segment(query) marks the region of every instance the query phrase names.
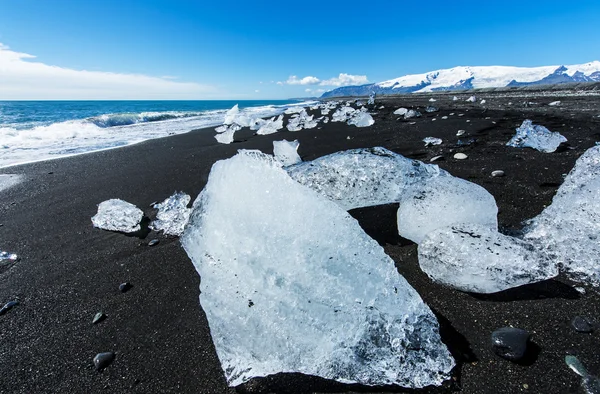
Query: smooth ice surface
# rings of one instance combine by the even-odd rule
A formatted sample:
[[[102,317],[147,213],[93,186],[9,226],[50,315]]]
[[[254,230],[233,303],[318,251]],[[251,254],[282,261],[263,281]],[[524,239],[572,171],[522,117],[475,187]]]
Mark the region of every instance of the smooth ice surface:
[[[480,224],[497,231],[497,217],[498,209],[494,197],[482,187],[469,181],[454,177],[445,172],[444,176],[435,177],[419,183],[407,190],[400,203],[397,215],[398,230],[400,235],[419,244],[428,233],[436,229],[459,223],[473,223]]]
[[[371,115],[366,112],[360,112],[347,121],[348,125],[353,125],[357,127],[367,127],[373,125],[375,121],[374,120]]]
[[[423,139],[423,143],[424,142],[426,146],[433,145],[439,145],[442,143],[442,139],[434,137],[427,137]]]
[[[404,116],[408,111],[408,109],[404,108],[400,108],[396,110],[395,109],[394,114]]]
[[[556,151],[556,150],[560,144],[568,140],[558,132],[552,132],[540,125],[533,125],[531,120],[525,120],[520,127],[516,129],[517,133],[512,138],[506,145],[509,146],[522,148],[523,147],[529,147],[542,152],[550,153]]]
[[[184,228],[188,221],[192,209],[187,207],[191,199],[189,195],[182,192],[176,192],[161,203],[153,205],[158,211],[155,221],[154,219],[150,226],[154,231],[163,231],[163,234],[179,236],[183,233]]]
[[[408,119],[416,117],[421,117],[421,113],[415,110],[408,110],[404,115],[404,119]]]
[[[274,117],[264,122],[260,127],[257,132],[258,135],[264,135],[271,134],[277,132],[281,129],[283,128],[283,115],[280,115],[280,116],[276,118]]]
[[[574,167],[567,176],[554,197],[552,203],[539,215],[530,221],[526,229],[525,239],[537,245],[558,261],[564,270],[577,280],[589,282],[600,287],[600,146],[596,146],[587,150],[576,162]]]
[[[419,161],[408,159],[403,156],[380,147],[348,150],[321,157],[309,162],[304,162],[286,169],[292,178],[318,192],[347,210],[357,208],[398,202],[412,184],[437,176],[442,172],[437,165],[425,164]]]
[[[291,141],[284,140],[280,141],[273,141],[273,150],[275,159],[279,161],[283,166],[289,166],[298,163],[302,161],[300,157],[297,152],[299,145],[298,140]]]
[[[7,189],[21,182],[22,181],[22,177],[21,175],[11,174],[0,174],[0,191],[2,191]]]
[[[421,269],[435,281],[467,292],[492,293],[527,284],[549,279],[558,275],[558,269],[555,263],[528,243],[499,233],[494,229],[476,224],[467,224],[463,223],[437,229],[427,234],[418,247],[418,256]]]
[[[273,158],[256,151],[242,151],[233,158],[215,163],[205,188],[194,204],[190,221],[182,237],[182,243],[201,277],[201,304],[206,314],[217,353],[229,384],[235,386],[255,377],[284,372],[297,372],[345,382],[372,385],[396,384],[407,387],[420,387],[441,384],[455,363],[439,336],[436,318],[417,293],[396,270],[394,263],[347,212],[291,179]]]
[[[106,230],[128,233],[139,231],[141,229],[140,224],[143,217],[143,212],[134,205],[125,201],[118,199],[112,199],[101,202],[98,206],[98,211],[96,215],[91,218],[94,227]]]
[[[348,125],[353,125],[357,127],[366,127],[370,126],[374,124],[374,120],[364,107],[359,110],[353,108],[348,106],[340,108],[333,113],[332,118],[332,122],[347,122]]]

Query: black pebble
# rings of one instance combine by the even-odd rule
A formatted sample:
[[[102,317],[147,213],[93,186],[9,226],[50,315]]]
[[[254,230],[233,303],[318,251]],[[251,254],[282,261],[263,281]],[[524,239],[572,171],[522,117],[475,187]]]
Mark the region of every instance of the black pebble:
[[[127,291],[133,287],[129,282],[124,282],[119,285],[119,290],[123,293],[127,292]]]
[[[522,329],[509,327],[503,327],[493,332],[491,338],[494,351],[500,357],[513,361],[517,361],[523,358],[527,350],[527,345],[530,335],[528,331]]]
[[[148,246],[152,247],[153,246],[157,245],[160,241],[157,239],[152,239],[148,244]]]
[[[111,352],[107,352],[103,353],[99,353],[94,357],[93,362],[97,370],[100,371],[104,369],[110,365],[114,359],[115,357],[115,353]]]
[[[585,317],[581,316],[576,316],[571,322],[572,327],[578,332],[583,333],[590,333],[594,331],[594,329],[592,325]]]
[[[9,301],[9,302],[5,304],[1,309],[0,307],[0,315],[3,315],[15,306],[19,304],[19,302],[17,301]]]

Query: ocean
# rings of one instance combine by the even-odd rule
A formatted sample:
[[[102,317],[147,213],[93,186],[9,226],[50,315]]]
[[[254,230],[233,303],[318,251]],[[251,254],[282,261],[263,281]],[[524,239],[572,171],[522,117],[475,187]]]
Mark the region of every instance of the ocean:
[[[298,101],[284,101],[280,100],[217,101],[0,101],[0,168],[14,165],[120,147],[151,139],[189,132],[195,129],[221,125],[228,110],[238,103],[241,112],[254,117],[271,117],[281,113],[291,106],[307,105]]]

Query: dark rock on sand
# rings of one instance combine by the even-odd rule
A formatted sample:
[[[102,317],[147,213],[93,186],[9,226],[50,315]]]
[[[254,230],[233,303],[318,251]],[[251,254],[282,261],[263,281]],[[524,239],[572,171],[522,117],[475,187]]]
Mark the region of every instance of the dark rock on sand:
[[[106,352],[102,353],[98,353],[94,358],[93,361],[94,365],[98,371],[100,371],[108,367],[113,361],[115,357],[115,353],[111,352]]]
[[[151,247],[156,245],[159,244],[160,241],[157,239],[151,239],[153,240],[149,241],[148,246],[150,246]]]
[[[119,290],[123,293],[127,292],[129,290],[134,286],[129,283],[130,282],[124,282],[119,285]]]
[[[19,304],[19,302],[17,301],[9,301],[9,302],[5,304],[1,309],[0,307],[0,315],[3,315],[15,306]]]
[[[513,361],[520,361],[525,355],[530,335],[528,331],[522,329],[510,327],[504,327],[497,330],[492,333],[492,345],[495,353],[501,357]]]
[[[594,328],[592,324],[585,317],[581,316],[577,316],[571,321],[571,325],[575,331],[582,333],[590,333],[594,331]]]

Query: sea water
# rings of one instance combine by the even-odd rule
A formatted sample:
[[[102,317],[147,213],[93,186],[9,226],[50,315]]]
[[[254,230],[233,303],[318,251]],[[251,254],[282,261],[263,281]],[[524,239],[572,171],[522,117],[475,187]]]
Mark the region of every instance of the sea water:
[[[227,111],[237,103],[242,111],[253,117],[269,117],[277,115],[294,106],[312,104],[289,100],[274,100],[232,101],[221,100],[217,101],[0,101],[0,168],[30,162],[50,159],[129,145],[146,140],[184,133],[200,128],[217,126],[223,123]]]

